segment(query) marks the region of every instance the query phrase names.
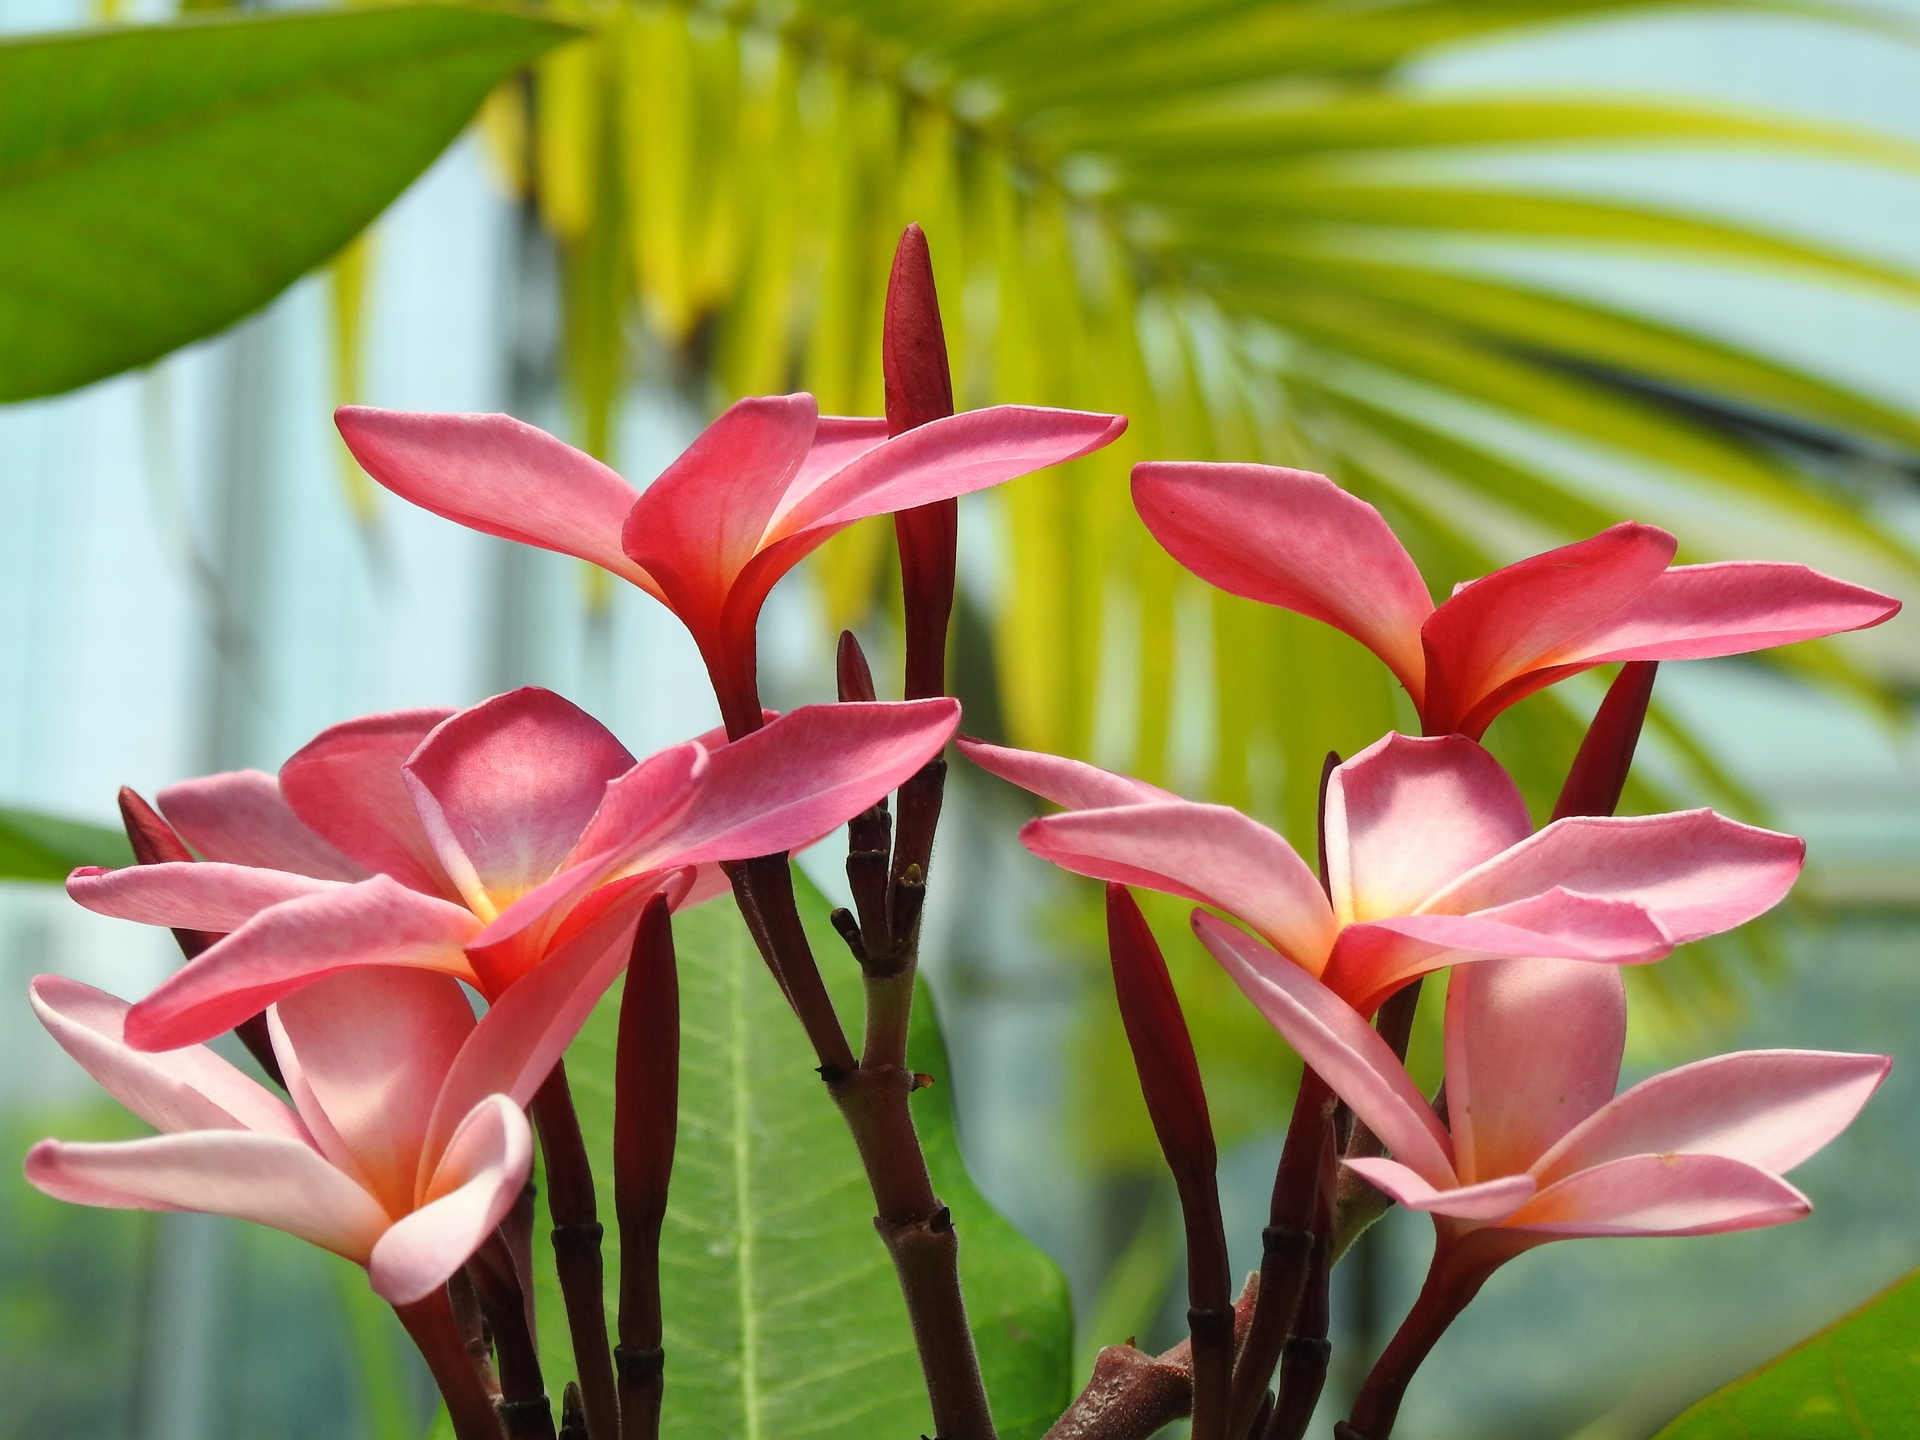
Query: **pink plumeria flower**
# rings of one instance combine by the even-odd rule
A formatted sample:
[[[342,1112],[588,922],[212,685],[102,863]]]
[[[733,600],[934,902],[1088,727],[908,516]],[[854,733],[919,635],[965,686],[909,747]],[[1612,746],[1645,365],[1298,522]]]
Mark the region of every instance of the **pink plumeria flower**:
[[[1461,586],[1437,609],[1415,563],[1375,508],[1314,473],[1264,465],[1155,462],[1133,468],[1135,507],[1158,540],[1181,565],[1225,591],[1320,619],[1359,640],[1388,665],[1414,699],[1427,735],[1464,734],[1477,740],[1505,707],[1569,675],[1612,661],[1693,659],[1737,654],[1881,624],[1900,610],[1898,600],[1794,564],[1739,562],[1672,566],[1677,540],[1658,527],[1626,522],[1587,540],[1526,559]]]
[[[1215,956],[1252,956],[1267,969],[1298,969],[1324,983],[1362,1015],[1370,1015],[1395,990],[1426,973],[1466,961],[1530,954],[1613,964],[1657,961],[1677,944],[1738,926],[1782,899],[1802,868],[1804,841],[1727,820],[1707,810],[1634,818],[1570,817],[1535,833],[1516,785],[1487,751],[1461,736],[1418,739],[1392,733],[1331,772],[1324,806],[1329,886],[1325,888],[1282,836],[1230,807],[1197,803],[1081,762],[961,740],[962,752],[983,768],[1069,809],[1028,822],[1020,836],[1032,852],[1078,874],[1179,895],[1223,910],[1249,927],[1259,939],[1198,910],[1194,928]]]
[[[345,406],[335,420],[354,456],[373,478],[412,503],[486,533],[584,558],[632,582],[666,604],[688,626],[706,661],[730,734],[737,738],[759,726],[755,634],[759,611],[776,581],[824,541],[856,520],[956,497],[1089,453],[1116,438],[1126,427],[1122,416],[1020,406],[1000,406],[943,417],[889,439],[886,420],[820,417],[811,394],[748,398],[731,406],[642,494],[598,460],[506,415],[422,414]]]
[[[126,1002],[58,975],[37,977],[30,988],[33,1007],[48,1032],[114,1097],[162,1133],[154,1137],[102,1144],[42,1140],[25,1158],[26,1179],[56,1198],[94,1206],[193,1211],[231,1216],[287,1231],[366,1267],[374,1290],[399,1307],[416,1303],[439,1289],[485,1240],[518,1198],[530,1172],[533,1145],[524,1109],[618,966],[607,943],[621,919],[604,916],[558,959],[550,982],[519,985],[478,1020],[456,980],[423,969],[375,968],[336,973],[283,998],[268,1013],[274,1049],[293,1103],[289,1105],[203,1045],[152,1054],[125,1041]]]
[[[1542,1243],[1574,1237],[1700,1235],[1770,1226],[1803,1218],[1812,1209],[1807,1197],[1781,1177],[1826,1145],[1850,1123],[1892,1067],[1885,1056],[1792,1050],[1756,1051],[1717,1056],[1658,1075],[1615,1097],[1627,1026],[1624,986],[1612,968],[1541,959],[1509,959],[1456,969],[1450,976],[1445,1023],[1445,1125],[1381,1037],[1332,992],[1298,968],[1275,968],[1229,946],[1216,952],[1236,982],[1280,1033],[1386,1145],[1393,1158],[1356,1158],[1343,1162],[1404,1205],[1433,1214],[1440,1241],[1408,1341],[1429,1344],[1500,1263]],[[1406,1374],[1419,1355],[1399,1357]]]
[[[322,976],[360,965],[419,967],[464,981],[496,1001],[610,913],[619,918],[608,945],[623,954],[646,900],[664,890],[677,906],[716,894],[715,864],[804,847],[872,804],[940,751],[959,720],[952,699],[802,707],[732,745],[707,736],[636,761],[600,723],[552,692],[524,688],[457,713],[432,709],[373,716],[331,727],[291,758],[276,778],[249,770],[189,781],[160,792],[161,811],[205,860],[73,872],[68,892],[89,909],[126,919],[225,935],[132,1008],[125,1027],[129,1044],[154,1051],[206,1040]]]

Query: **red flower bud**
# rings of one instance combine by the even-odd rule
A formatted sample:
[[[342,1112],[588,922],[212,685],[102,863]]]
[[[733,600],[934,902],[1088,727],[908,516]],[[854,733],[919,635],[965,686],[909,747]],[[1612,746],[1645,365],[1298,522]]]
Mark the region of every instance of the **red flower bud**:
[[[952,382],[927,242],[918,224],[908,225],[897,248],[885,306],[883,336],[883,371],[889,432],[892,436],[954,413]],[[901,561],[906,622],[906,699],[927,698],[945,694],[945,649],[954,591],[957,541],[957,501],[946,499],[896,513],[895,526]]]
[[[1635,661],[1626,663],[1614,681],[1579,748],[1553,812],[1553,820],[1576,816],[1611,816],[1618,806],[1645,718],[1659,662]]]

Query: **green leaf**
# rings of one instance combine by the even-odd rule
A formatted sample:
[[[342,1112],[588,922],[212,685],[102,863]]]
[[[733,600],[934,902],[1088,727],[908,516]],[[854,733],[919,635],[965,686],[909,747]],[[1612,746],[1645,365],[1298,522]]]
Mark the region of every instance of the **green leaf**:
[[[574,32],[558,23],[500,11],[435,4],[276,15],[188,19],[166,24],[27,38],[0,43],[0,236],[8,261],[0,280],[0,402],[57,393],[143,363],[233,323],[341,249],[447,146],[498,79]]]
[[[1920,1272],[1915,1272],[1844,1318],[1690,1408],[1657,1436],[1656,1440],[1869,1440],[1912,1434],[1920,1403]]]
[[[872,1227],[872,1200],[851,1139],[813,1069],[816,1060],[731,903],[722,900],[675,917],[683,1026],[680,1125],[670,1205],[661,1247],[667,1362],[662,1434],[670,1440],[779,1435],[784,1440],[860,1440],[931,1432],[918,1363],[890,1259]],[[991,1208],[966,1175],[955,1134],[950,1075],[927,994],[917,1008],[909,1062],[935,1082],[915,1095],[915,1118],[939,1194],[952,1210],[962,1243],[962,1279],[1000,1435],[1009,1440],[1040,1436],[1070,1400],[1071,1309],[1059,1269]],[[600,1185],[602,1214],[611,1212],[612,1073],[619,1000],[617,987],[597,1008],[568,1054],[569,1077]],[[803,918],[844,1017],[857,1018],[859,975],[828,923],[826,901],[797,874]],[[555,1396],[572,1370],[560,1299],[543,1256],[539,1301],[548,1388]],[[617,1233],[609,1224],[606,1240],[609,1315],[617,1304]]]
[[[130,845],[119,830],[18,809],[0,808],[0,879],[60,883],[79,866],[120,867],[134,863]]]

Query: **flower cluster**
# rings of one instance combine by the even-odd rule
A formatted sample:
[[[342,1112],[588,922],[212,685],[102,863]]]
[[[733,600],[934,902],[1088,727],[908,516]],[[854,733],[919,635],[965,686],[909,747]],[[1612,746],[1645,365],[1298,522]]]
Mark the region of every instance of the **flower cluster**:
[[[74,872],[67,889],[89,910],[175,930],[188,963],[134,1005],[53,975],[32,983],[34,1011],[66,1052],[160,1134],[110,1145],[41,1141],[25,1161],[33,1185],[80,1204],[208,1211],[277,1226],[360,1264],[421,1345],[462,1440],[555,1433],[531,1336],[527,1188],[536,1130],[545,1153],[579,1383],[565,1433],[605,1440],[656,1435],[663,1379],[656,1250],[673,1145],[675,1030],[670,912],[732,892],[859,1145],[944,1440],[991,1440],[993,1431],[960,1291],[953,1226],[914,1139],[904,1047],[921,908],[958,704],[943,695],[957,496],[1090,452],[1122,432],[1121,417],[1009,405],[955,414],[924,240],[908,231],[886,307],[887,418],[823,419],[807,394],[741,400],[643,493],[595,460],[512,418],[341,410],[339,430],[366,470],[399,496],[478,530],[585,558],[640,587],[681,617],[705,658],[726,727],[640,760],[568,700],[529,688],[466,708],[373,715],[326,729],[278,771],[215,775],[121,802],[140,864]],[[1674,537],[1630,523],[1465,584],[1440,605],[1377,511],[1321,475],[1258,465],[1147,463],[1132,476],[1138,514],[1174,558],[1217,587],[1335,624],[1377,653],[1412,697],[1423,734],[1389,734],[1326,772],[1317,865],[1251,817],[1064,758],[961,740],[970,761],[1060,807],[1020,831],[1033,853],[1108,884],[1113,974],[1142,1086],[1186,1213],[1192,1338],[1176,1360],[1196,1440],[1295,1440],[1325,1377],[1326,1275],[1344,1247],[1391,1202],[1433,1215],[1438,1239],[1425,1291],[1369,1382],[1344,1433],[1384,1440],[1418,1361],[1496,1266],[1562,1236],[1703,1234],[1792,1221],[1811,1207],[1782,1176],[1844,1128],[1888,1071],[1885,1058],[1783,1050],[1719,1057],[1654,1078],[1615,1098],[1627,1014],[1621,972],[1768,911],[1795,883],[1802,842],[1710,812],[1613,817],[1658,661],[1733,654],[1883,622],[1896,602],[1794,565],[1673,565]],[[1304,1061],[1259,1278],[1236,1307],[1230,1292],[1205,1093],[1164,962],[1126,886],[1185,896],[1204,946]],[[755,630],[777,579],[843,526],[893,513],[904,571],[907,700],[882,703],[851,636],[841,646],[840,702],[771,715],[759,700]],[[613,1177],[623,1233],[618,1346],[609,1354],[591,1176],[560,1057],[601,994],[632,966],[621,1023]],[[1516,785],[1478,740],[1503,709],[1566,675],[1623,662],[1550,824],[1535,831]],[[798,920],[786,856],[847,825],[855,909],[835,919],[866,973],[869,1015],[859,1055],[841,1029]],[[1128,1355],[1115,1350],[1061,1425],[1063,1435],[1146,1435]],[[1447,970],[1444,1094],[1422,1095],[1403,1067],[1421,977]],[[279,1093],[205,1046],[238,1029]]]

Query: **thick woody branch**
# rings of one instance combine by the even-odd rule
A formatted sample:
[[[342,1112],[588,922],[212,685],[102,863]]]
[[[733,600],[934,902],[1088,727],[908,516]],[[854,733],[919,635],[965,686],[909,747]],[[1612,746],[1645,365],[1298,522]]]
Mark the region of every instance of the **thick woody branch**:
[[[799,917],[786,856],[771,856],[729,868],[738,891],[744,890],[759,919],[764,956],[783,984],[820,1061],[819,1069],[856,1142],[877,1208],[875,1224],[892,1257],[905,1300],[940,1440],[994,1440],[993,1426],[959,1282],[958,1241],[950,1214],[934,1193],[907,1101],[918,1081],[903,1063],[871,1066],[855,1062],[824,986]],[[886,983],[911,985],[911,972]],[[903,1060],[905,1034],[899,1031]]]
[[[1191,1340],[1184,1340],[1161,1355],[1150,1357],[1129,1344],[1103,1347],[1096,1359],[1093,1376],[1068,1410],[1047,1433],[1045,1440],[1145,1440],[1163,1427],[1190,1414],[1193,1396],[1193,1368]],[[1257,1297],[1259,1278],[1251,1275],[1233,1309],[1233,1344],[1243,1343]]]

